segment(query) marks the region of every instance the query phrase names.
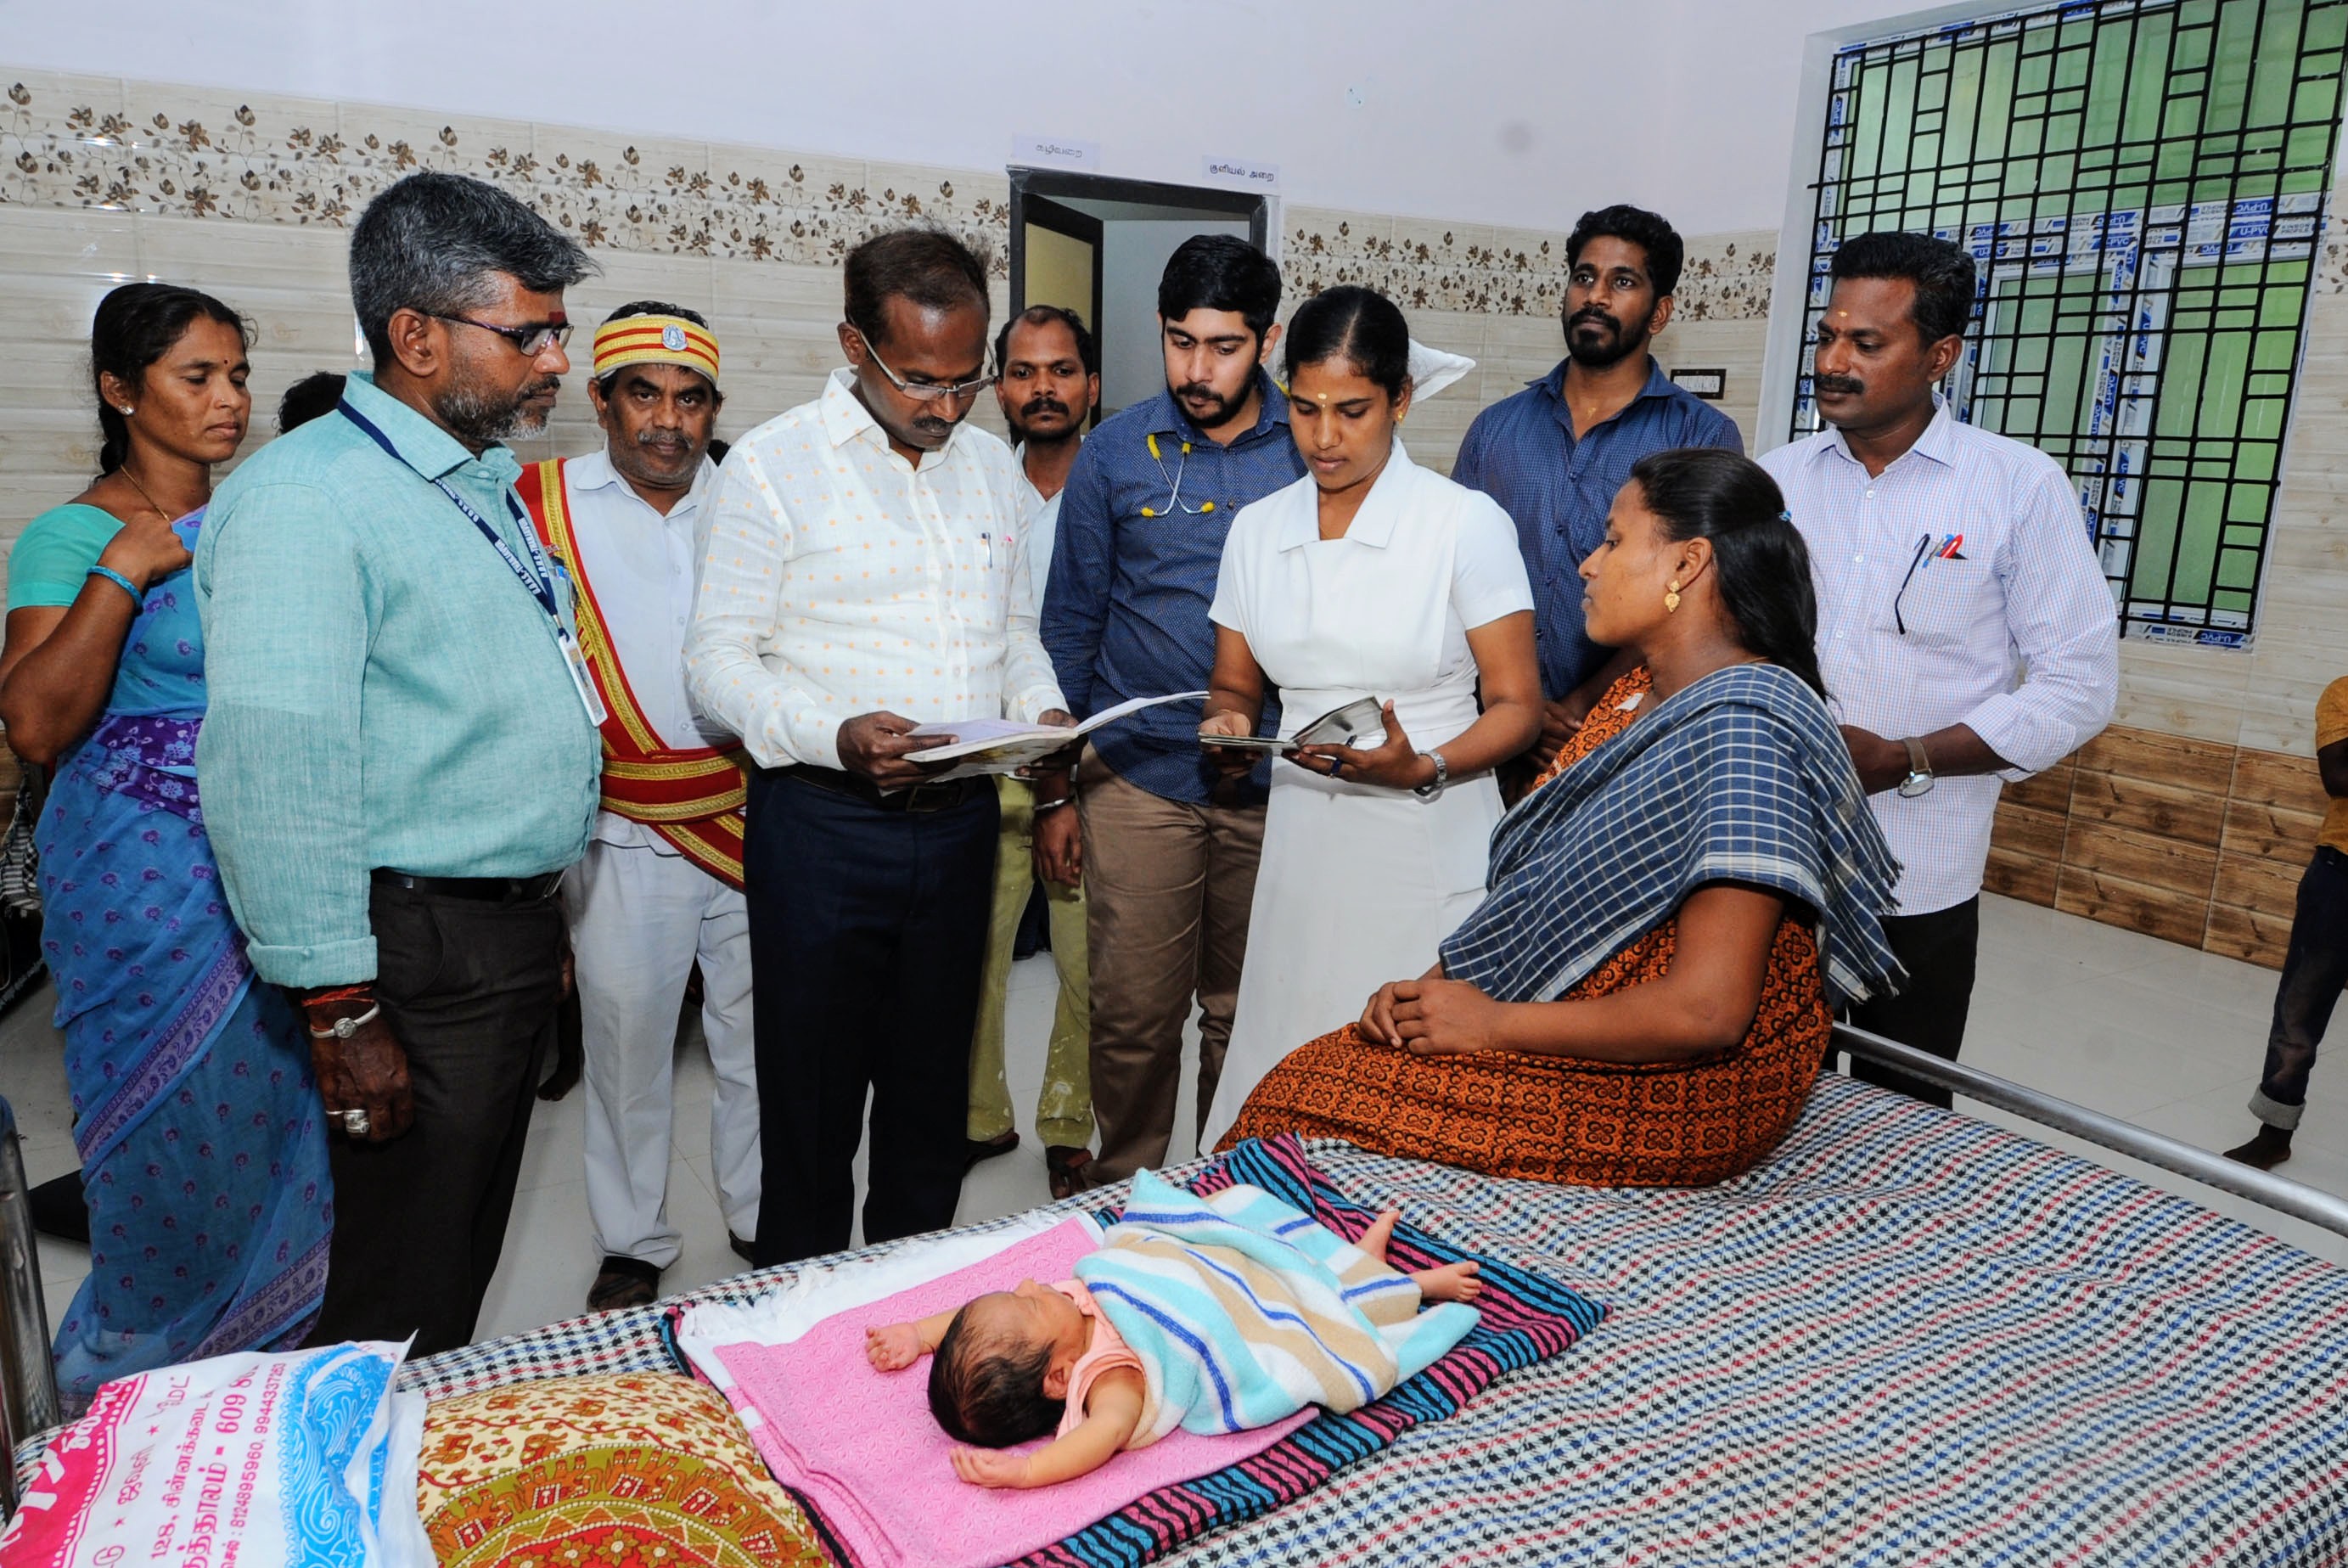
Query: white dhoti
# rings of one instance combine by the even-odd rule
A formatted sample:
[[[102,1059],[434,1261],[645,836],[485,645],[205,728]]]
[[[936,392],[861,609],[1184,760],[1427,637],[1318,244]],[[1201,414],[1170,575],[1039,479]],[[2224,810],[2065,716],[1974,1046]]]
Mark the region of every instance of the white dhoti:
[[[669,1267],[680,1255],[682,1237],[664,1212],[672,1149],[674,1059],[679,1011],[689,973],[697,960],[704,976],[703,1030],[716,1076],[710,1130],[712,1166],[719,1203],[730,1232],[749,1240],[757,1233],[761,1171],[752,1026],[750,949],[745,896],[684,857],[644,846],[593,841],[563,886],[582,1016],[585,1088],[584,1152],[589,1208],[600,1252]]]

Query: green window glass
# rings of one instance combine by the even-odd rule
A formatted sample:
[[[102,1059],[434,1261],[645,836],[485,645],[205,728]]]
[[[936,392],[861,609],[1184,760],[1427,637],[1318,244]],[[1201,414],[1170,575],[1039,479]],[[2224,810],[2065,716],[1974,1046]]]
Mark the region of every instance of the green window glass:
[[[1932,232],[1970,249],[1982,273],[1977,320],[1947,390],[1960,417],[2042,448],[2075,479],[2126,630],[2136,636],[2240,645],[2250,634],[2334,155],[2348,41],[2348,0],[2106,0],[2012,14],[1851,46],[1835,57],[1818,170],[1806,335],[1825,305],[1831,254],[1844,237],[1882,229]],[[1794,436],[1818,428],[1804,364],[1794,403]]]

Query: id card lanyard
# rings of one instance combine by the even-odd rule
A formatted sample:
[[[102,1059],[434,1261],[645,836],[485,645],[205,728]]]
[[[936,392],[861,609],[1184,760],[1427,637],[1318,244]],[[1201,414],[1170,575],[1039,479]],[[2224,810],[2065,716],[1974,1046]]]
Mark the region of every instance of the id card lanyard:
[[[609,714],[595,686],[582,649],[561,619],[552,569],[538,544],[534,529],[510,489],[505,495],[506,502],[520,529],[530,559],[527,566],[484,516],[454,489],[439,479],[427,479],[474,526],[545,613],[567,669],[590,721],[600,727]],[[338,411],[396,460],[414,470],[382,431],[345,401],[338,404]]]

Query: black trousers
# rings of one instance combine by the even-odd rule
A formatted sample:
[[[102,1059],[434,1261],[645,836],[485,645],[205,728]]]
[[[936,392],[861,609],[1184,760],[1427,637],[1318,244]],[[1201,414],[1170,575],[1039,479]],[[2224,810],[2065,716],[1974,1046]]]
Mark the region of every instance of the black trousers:
[[[552,898],[507,905],[376,885],[372,889],[371,923],[379,953],[376,995],[408,1060],[415,1103],[414,1126],[401,1137],[382,1144],[360,1143],[335,1132],[330,1140],[335,1218],[324,1304],[311,1342],[417,1337],[412,1355],[427,1355],[468,1345],[503,1246],[541,1061],[551,1047],[560,997],[563,925]]]
[[[1951,1061],[1957,1060],[1963,1037],[1975,979],[1981,904],[1978,895],[1960,904],[1920,915],[1886,917],[1881,923],[1889,944],[1909,975],[1907,987],[1895,996],[1872,1000],[1847,1013],[1849,1023]],[[1850,1075],[1947,1109],[1952,1102],[1950,1091],[1877,1064],[1853,1058]]]
[[[969,1062],[993,895],[998,812],[993,788],[972,789],[961,803],[937,811],[895,811],[766,769],[750,779],[745,864],[755,995],[754,1026],[764,1174],[755,1261],[763,1267],[839,1251],[850,1243],[854,1212],[852,1161],[861,1140],[868,1089],[872,1099],[864,1239],[868,1245],[953,1224],[964,1168]]]

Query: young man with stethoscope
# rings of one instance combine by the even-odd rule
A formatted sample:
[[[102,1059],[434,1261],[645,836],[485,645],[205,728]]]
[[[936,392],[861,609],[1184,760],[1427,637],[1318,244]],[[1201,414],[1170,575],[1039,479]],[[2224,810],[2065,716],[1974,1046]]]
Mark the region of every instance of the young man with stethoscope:
[[[1208,614],[1231,518],[1244,505],[1290,485],[1304,472],[1288,428],[1288,402],[1262,366],[1278,337],[1279,269],[1258,248],[1230,235],[1197,235],[1173,253],[1161,280],[1158,304],[1168,389],[1107,419],[1080,450],[1064,491],[1041,632],[1063,689],[1078,718],[1129,698],[1205,688],[1216,636]],[[1087,896],[1091,994],[1090,1069],[1102,1149],[1086,1175],[1105,1183],[1166,1162],[1177,1109],[1184,1028],[1196,1001],[1201,1035],[1197,1110],[1211,1102],[1236,1001],[1263,827],[1266,770],[1227,779],[1198,744],[1196,710],[1172,703],[1100,730],[1077,772],[1076,808],[1040,815],[1035,830],[1038,856],[1081,871]],[[1262,733],[1277,733],[1277,707],[1267,704]]]

